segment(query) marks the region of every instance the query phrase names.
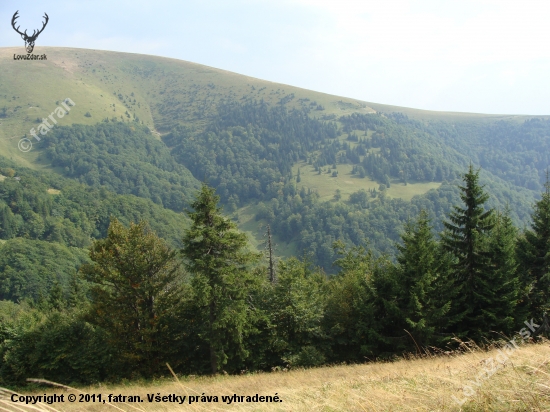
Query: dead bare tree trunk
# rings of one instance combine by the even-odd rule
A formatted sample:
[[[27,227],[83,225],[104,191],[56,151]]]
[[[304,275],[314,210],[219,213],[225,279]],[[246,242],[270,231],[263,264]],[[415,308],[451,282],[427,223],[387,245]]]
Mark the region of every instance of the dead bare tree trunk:
[[[269,279],[272,284],[276,281],[275,266],[273,248],[272,240],[271,236],[270,227],[271,226],[267,225],[267,246],[269,262]]]

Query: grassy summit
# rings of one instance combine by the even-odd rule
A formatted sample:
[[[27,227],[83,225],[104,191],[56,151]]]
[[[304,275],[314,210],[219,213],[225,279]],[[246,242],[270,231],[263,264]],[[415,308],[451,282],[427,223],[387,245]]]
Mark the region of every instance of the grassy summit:
[[[12,54],[21,52],[20,48],[0,48],[0,152],[28,167],[39,168],[36,151],[22,155],[17,148],[17,141],[43,118],[51,113],[63,99],[70,97],[76,104],[70,115],[61,120],[60,125],[81,124],[94,124],[106,118],[132,119],[136,116],[151,129],[164,133],[176,124],[188,124],[200,127],[206,117],[214,111],[218,103],[225,100],[262,100],[273,105],[283,103],[292,108],[309,107],[314,109],[313,115],[320,118],[330,118],[346,114],[399,111],[416,118],[450,120],[454,121],[510,118],[514,116],[503,116],[425,111],[371,103],[317,92],[258,79],[190,62],[161,57],[117,52],[68,48],[40,47],[40,52],[47,53],[48,61],[13,61]]]

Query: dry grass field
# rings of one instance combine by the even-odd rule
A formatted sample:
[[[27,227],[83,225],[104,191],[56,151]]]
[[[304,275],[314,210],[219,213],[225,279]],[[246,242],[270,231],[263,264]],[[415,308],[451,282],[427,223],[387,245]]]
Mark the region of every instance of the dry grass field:
[[[107,386],[102,385],[77,389],[56,389],[56,393],[65,395],[65,402],[49,405],[37,404],[32,407],[9,402],[12,392],[2,391],[0,411],[166,411],[179,410],[202,411],[230,410],[237,411],[471,411],[550,411],[550,342],[546,341],[535,345],[520,345],[518,349],[508,353],[506,360],[496,347],[489,350],[467,349],[465,354],[452,353],[400,360],[395,362],[336,366],[305,370],[285,371],[237,376],[193,377],[160,380],[154,382]],[[74,393],[78,397],[84,394],[101,394],[104,400],[110,395],[140,396],[142,403],[114,402],[103,404],[68,402],[67,397]],[[240,402],[229,404],[222,402],[222,395],[249,395],[280,396],[281,403],[254,403]],[[184,404],[148,402],[147,394],[166,396],[173,394],[187,397]],[[202,402],[198,399],[203,396],[218,396],[219,402]],[[55,393],[50,388],[30,393],[34,395]],[[197,397],[197,402],[189,403],[189,396]]]

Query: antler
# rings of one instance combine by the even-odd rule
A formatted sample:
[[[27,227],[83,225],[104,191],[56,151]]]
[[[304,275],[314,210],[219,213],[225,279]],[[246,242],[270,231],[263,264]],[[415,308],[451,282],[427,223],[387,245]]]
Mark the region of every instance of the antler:
[[[16,11],[13,16],[12,19],[12,26],[16,32],[22,36],[26,35],[26,30],[25,33],[20,32],[19,29],[20,26],[16,27],[18,28],[15,27],[16,21],[19,16],[18,15],[18,11]]]
[[[45,22],[43,22],[43,27],[39,30],[38,31],[34,30],[32,35],[30,36],[27,35],[27,30],[25,30],[25,32],[18,31],[20,26],[15,27],[16,21],[19,16],[18,15],[18,11],[15,12],[12,18],[12,26],[16,32],[25,37],[25,39],[36,39],[41,32],[43,31],[47,24],[49,20],[49,16],[45,12],[43,18],[45,18]]]
[[[49,19],[47,13],[43,13],[46,14],[42,17],[45,18],[45,22],[43,22],[43,26],[35,35],[33,31],[33,37],[37,37],[44,29],[48,23]]]

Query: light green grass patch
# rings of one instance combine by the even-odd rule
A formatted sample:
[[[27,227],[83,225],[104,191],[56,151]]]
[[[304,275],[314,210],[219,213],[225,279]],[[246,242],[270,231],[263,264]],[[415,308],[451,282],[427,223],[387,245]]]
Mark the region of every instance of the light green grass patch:
[[[352,174],[353,165],[347,164],[338,164],[337,169],[333,169],[329,166],[323,166],[321,175],[315,171],[314,167],[303,161],[294,165],[292,174],[296,177],[299,167],[301,180],[297,185],[298,189],[304,188],[314,190],[318,192],[321,200],[332,200],[337,189],[339,189],[342,196],[342,200],[347,200],[349,195],[362,189],[367,190],[379,190],[380,184],[373,180],[367,177],[361,178],[357,175]],[[423,194],[432,189],[436,189],[442,184],[437,182],[413,183],[404,184],[395,182],[391,186],[386,192],[387,196],[394,198],[401,198],[405,200],[410,200],[413,196]],[[332,172],[338,170],[338,177],[332,177]],[[327,174],[326,170],[331,170]]]
[[[253,249],[263,252],[265,250],[266,240],[267,222],[263,220],[256,220],[255,217],[258,211],[258,205],[250,204],[237,210],[234,215],[237,217],[239,230],[247,234],[249,242]],[[272,235],[272,242],[275,246],[275,255],[278,256],[288,257],[296,255],[297,250],[295,242],[288,244],[280,240],[277,235]]]
[[[411,200],[414,196],[418,195],[422,195],[433,189],[437,189],[441,186],[441,182],[429,182],[409,183],[406,185],[402,183],[392,182],[390,187],[387,191],[387,196],[394,198],[400,198],[404,200]]]
[[[338,164],[336,169],[333,169],[329,166],[323,166],[321,175],[315,171],[314,167],[304,162],[300,162],[293,167],[293,175],[296,176],[299,166],[301,181],[297,184],[298,190],[302,187],[316,191],[320,196],[320,200],[332,200],[336,190],[340,189],[343,201],[348,199],[349,195],[362,189],[378,189],[379,185],[378,183],[368,178],[361,178],[351,173],[353,166],[348,164]],[[332,177],[332,172],[338,170],[338,177]],[[331,173],[325,173],[328,168]]]
[[[248,237],[249,243],[253,248],[260,250],[263,246],[264,239],[263,238],[263,230],[265,230],[265,223],[255,220],[255,216],[258,210],[258,206],[250,204],[239,209],[232,216],[237,219],[238,226],[240,231],[246,233]],[[262,224],[264,227],[262,230]]]

